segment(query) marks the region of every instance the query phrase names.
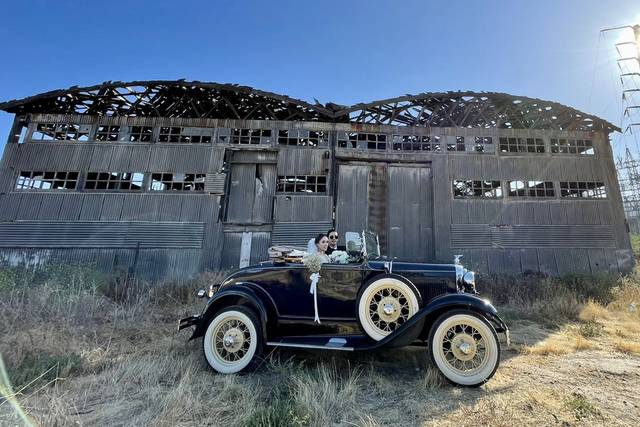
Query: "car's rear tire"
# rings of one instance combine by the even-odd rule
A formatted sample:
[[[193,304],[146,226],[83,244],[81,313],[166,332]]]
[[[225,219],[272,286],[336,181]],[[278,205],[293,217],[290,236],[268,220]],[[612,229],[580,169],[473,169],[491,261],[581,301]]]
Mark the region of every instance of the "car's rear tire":
[[[441,315],[431,327],[429,335],[429,351],[432,361],[447,379],[454,384],[471,387],[476,387],[488,381],[494,374],[498,367],[500,359],[500,347],[495,329],[482,315],[466,310],[457,310]]]
[[[237,373],[252,368],[262,352],[263,342],[261,325],[253,311],[243,306],[232,306],[222,310],[215,314],[208,326],[203,337],[203,351],[208,364],[217,372],[225,374]]]
[[[366,285],[360,293],[358,300],[358,320],[365,333],[374,340],[379,341],[396,330],[418,311],[420,306],[418,297],[410,285],[396,277],[382,277]]]

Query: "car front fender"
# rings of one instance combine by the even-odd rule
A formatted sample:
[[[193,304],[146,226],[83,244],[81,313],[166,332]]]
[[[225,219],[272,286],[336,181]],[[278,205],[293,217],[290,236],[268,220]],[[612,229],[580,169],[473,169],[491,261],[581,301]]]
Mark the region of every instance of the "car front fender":
[[[362,349],[373,349],[387,345],[400,338],[406,339],[405,335],[409,331],[411,331],[411,327],[424,320],[423,330],[419,337],[423,337],[427,334],[432,325],[439,316],[448,311],[458,309],[464,309],[476,312],[489,320],[492,324],[497,332],[504,333],[507,339],[507,345],[510,345],[509,330],[505,323],[498,315],[497,309],[488,301],[471,294],[461,293],[452,293],[436,297],[420,310],[399,328],[391,334],[369,347]]]
[[[271,307],[269,301],[265,299],[260,288],[253,284],[242,282],[222,289],[211,297],[202,313],[198,318],[194,332],[190,339],[194,339],[198,337],[203,336],[211,320],[217,312],[226,307],[234,305],[244,305],[248,306],[256,312],[262,324],[263,338],[267,340],[267,324],[269,320],[269,313],[273,311],[273,307]]]

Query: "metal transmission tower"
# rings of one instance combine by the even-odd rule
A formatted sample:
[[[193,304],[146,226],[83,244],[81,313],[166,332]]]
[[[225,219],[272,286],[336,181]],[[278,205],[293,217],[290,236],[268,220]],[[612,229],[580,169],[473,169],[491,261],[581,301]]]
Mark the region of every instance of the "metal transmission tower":
[[[625,31],[626,40],[616,43],[615,47],[619,57],[617,60],[622,88],[623,113],[620,126],[623,131],[621,138],[624,143],[624,155],[616,157],[616,168],[625,212],[631,231],[635,233],[640,233],[640,163],[637,159],[640,155],[640,148],[638,135],[640,128],[640,25],[632,25],[606,29],[601,32],[614,31]],[[629,146],[629,141],[633,142],[634,151]]]

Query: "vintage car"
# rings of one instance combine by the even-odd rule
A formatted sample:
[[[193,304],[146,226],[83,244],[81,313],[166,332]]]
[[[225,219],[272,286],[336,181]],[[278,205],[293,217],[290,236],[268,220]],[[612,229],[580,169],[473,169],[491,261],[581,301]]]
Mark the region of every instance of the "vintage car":
[[[497,333],[504,333],[508,346],[510,332],[490,302],[478,296],[475,286],[475,273],[462,267],[457,256],[453,264],[433,264],[406,262],[380,257],[377,237],[371,233],[346,233],[347,248],[353,262],[346,264],[322,263],[316,294],[311,293],[311,271],[301,262],[270,261],[240,269],[232,273],[220,284],[198,291],[198,295],[208,299],[202,314],[179,320],[179,330],[195,326],[191,339],[202,337],[204,355],[209,365],[219,373],[235,373],[256,367],[265,346],[348,351],[359,351],[410,345],[426,346],[432,361],[451,383],[466,386],[478,386],[491,378],[499,365],[500,347]],[[313,321],[317,312],[320,321]]]

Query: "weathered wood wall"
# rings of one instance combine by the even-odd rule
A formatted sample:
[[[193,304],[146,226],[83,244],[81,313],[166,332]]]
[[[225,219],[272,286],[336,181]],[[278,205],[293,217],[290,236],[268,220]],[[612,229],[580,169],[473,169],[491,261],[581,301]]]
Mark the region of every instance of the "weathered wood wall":
[[[154,246],[151,237],[144,248],[106,248],[87,231],[87,249],[56,247],[55,243],[31,248],[15,234],[10,234],[12,247],[0,244],[0,256],[15,262],[20,259],[95,261],[104,268],[132,268],[146,277],[164,279],[192,276],[205,269],[230,268],[266,260],[266,250],[272,242],[297,244],[335,222],[340,233],[369,227],[380,233],[382,246],[390,256],[428,261],[450,262],[454,254],[463,254],[465,263],[481,271],[511,272],[538,271],[555,275],[571,272],[629,271],[633,262],[611,150],[605,133],[506,129],[413,128],[381,125],[298,122],[37,115],[19,118],[30,125],[21,139],[13,129],[0,166],[0,233],[13,233],[19,221],[66,223],[107,222],[157,224],[202,224],[203,231],[195,248]],[[201,192],[82,190],[87,171],[144,172],[146,186],[151,173],[206,173],[206,188]],[[452,187],[453,179],[500,181],[517,180],[554,181],[556,198],[522,199],[504,196],[497,199],[454,199]],[[19,171],[80,171],[77,190],[51,191],[15,190]],[[87,141],[34,141],[30,139],[38,123],[74,123],[90,128]],[[97,125],[152,126],[151,142],[96,141]],[[160,126],[203,127],[213,129],[211,143],[167,143],[158,141]],[[600,181],[606,183],[607,199],[560,199],[559,181]],[[278,176],[326,175],[327,183],[325,193],[293,193],[277,191]],[[329,142],[319,147],[279,145],[278,130],[299,130],[325,131]],[[441,152],[393,150],[393,135],[439,136]],[[546,147],[545,153],[498,153],[499,137],[542,138]],[[550,138],[592,139],[595,156],[550,153]],[[359,142],[358,148],[337,147],[345,132],[384,135],[386,148],[370,148]],[[455,145],[457,137],[491,137],[493,148],[483,153],[447,151],[447,143]],[[258,144],[237,144],[218,138],[232,129],[267,129],[271,135],[261,137]],[[546,238],[533,246],[527,239],[530,234]],[[584,235],[571,241],[562,236]]]

